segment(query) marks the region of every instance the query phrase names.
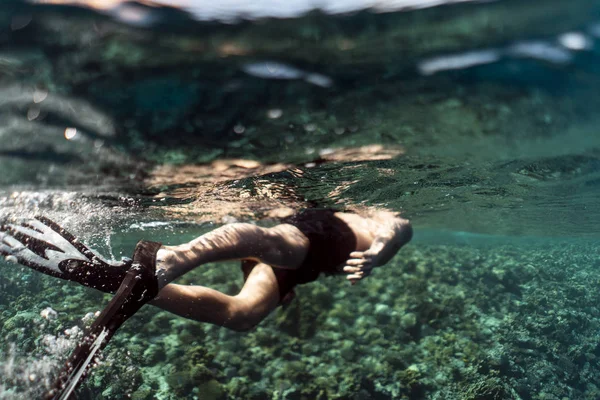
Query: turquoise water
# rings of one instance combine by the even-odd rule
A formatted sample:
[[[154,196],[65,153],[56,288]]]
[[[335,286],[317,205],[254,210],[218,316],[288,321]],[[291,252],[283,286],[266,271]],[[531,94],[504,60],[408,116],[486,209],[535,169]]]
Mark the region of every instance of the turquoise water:
[[[303,14],[310,6],[294,3],[264,6],[187,4],[188,8],[151,7],[134,3],[88,2],[89,7],[8,1],[0,11],[0,219],[46,214],[110,258],[129,256],[139,237],[179,244],[226,222],[245,221],[272,226],[280,210],[310,207],[381,207],[401,212],[414,223],[415,239],[388,264],[358,286],[349,287],[342,279],[329,278],[298,288],[298,298],[285,310],[278,310],[253,331],[242,334],[192,322],[146,307],[123,327],[108,347],[93,374],[79,390],[81,398],[131,398],[414,399],[597,399],[599,314],[597,284],[600,177],[599,90],[600,7],[591,1],[525,3],[504,0],[437,5],[415,2],[381,3],[370,12],[354,2],[323,3],[322,10]],[[0,307],[0,398],[37,397],[49,383],[93,314],[109,301],[101,294],[1,261]],[[201,267],[181,279],[236,294],[242,283],[237,264]]]

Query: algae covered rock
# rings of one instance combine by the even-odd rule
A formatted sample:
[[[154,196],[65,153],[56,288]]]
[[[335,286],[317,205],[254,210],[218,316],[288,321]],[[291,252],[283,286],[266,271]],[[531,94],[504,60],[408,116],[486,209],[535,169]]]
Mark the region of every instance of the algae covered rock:
[[[208,400],[223,400],[227,398],[226,393],[223,386],[217,380],[212,379],[208,381],[201,384],[197,386],[197,392],[200,398]]]

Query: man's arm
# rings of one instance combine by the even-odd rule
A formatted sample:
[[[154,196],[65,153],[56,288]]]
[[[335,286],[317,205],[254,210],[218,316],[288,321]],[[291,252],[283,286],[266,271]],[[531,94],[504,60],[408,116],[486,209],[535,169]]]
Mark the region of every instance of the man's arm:
[[[377,232],[376,236],[369,249],[363,252],[358,251],[352,252],[343,269],[344,272],[348,273],[347,279],[353,284],[369,275],[374,268],[385,264],[407,243],[411,240],[413,232],[410,221],[400,218],[395,219],[383,225]]]

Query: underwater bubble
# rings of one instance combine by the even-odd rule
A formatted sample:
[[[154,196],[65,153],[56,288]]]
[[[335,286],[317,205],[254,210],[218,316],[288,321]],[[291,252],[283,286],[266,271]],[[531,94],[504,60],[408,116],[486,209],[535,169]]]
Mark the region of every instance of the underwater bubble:
[[[152,228],[150,229],[156,228],[167,227],[171,225],[171,223],[170,222],[162,221],[149,221],[151,222],[134,223],[129,226],[130,229],[135,229],[144,230],[147,228]]]
[[[281,117],[283,113],[281,109],[269,109],[267,113],[268,118],[273,119],[277,119]]]
[[[240,124],[236,124],[233,128],[233,130],[236,134],[240,135],[244,133],[245,132],[245,128],[244,126]]]
[[[48,95],[48,91],[45,89],[40,88],[36,88],[33,94],[33,100],[35,104],[40,103],[44,101],[47,97]]]
[[[241,69],[247,74],[256,77],[265,79],[286,80],[290,80],[299,79],[305,76],[304,72],[292,66],[278,62],[268,61],[264,61],[262,62],[257,62],[244,64]]]
[[[305,81],[320,87],[327,88],[331,87],[333,84],[333,80],[329,77],[325,75],[316,73],[310,73],[305,76]]]
[[[561,45],[571,50],[583,50],[588,49],[592,47],[592,41],[588,37],[583,34],[579,32],[568,32],[559,36],[558,40]]]
[[[30,121],[32,121],[38,118],[40,114],[40,110],[41,111],[39,107],[34,105],[35,106],[30,107],[27,112],[27,119]]]
[[[14,31],[22,29],[26,27],[32,20],[32,16],[30,15],[14,15],[11,21],[11,30]]]
[[[507,53],[512,56],[531,58],[558,64],[564,64],[570,62],[572,58],[571,53],[562,48],[543,41],[525,41],[521,42],[518,42],[507,48]]]
[[[430,58],[422,61],[418,63],[417,68],[422,75],[431,75],[442,71],[462,69],[468,68],[480,65],[487,64],[498,61],[500,59],[500,55],[498,51],[494,49],[488,50],[472,51],[456,54],[452,54]]]
[[[305,131],[308,132],[314,132],[317,128],[316,124],[310,123],[304,126]]]
[[[69,328],[64,331],[65,335],[69,336],[69,337],[78,335],[81,333],[81,329],[77,326],[72,326],[74,327]]]
[[[345,133],[345,128],[341,127],[339,127],[334,129],[334,133],[337,135],[341,135]]]
[[[77,134],[77,130],[78,129],[69,127],[65,129],[64,136],[67,140],[72,140]]]
[[[94,313],[90,312],[88,312],[88,313],[83,316],[85,317],[82,317],[82,322],[84,322],[86,324],[92,321],[95,317]]]

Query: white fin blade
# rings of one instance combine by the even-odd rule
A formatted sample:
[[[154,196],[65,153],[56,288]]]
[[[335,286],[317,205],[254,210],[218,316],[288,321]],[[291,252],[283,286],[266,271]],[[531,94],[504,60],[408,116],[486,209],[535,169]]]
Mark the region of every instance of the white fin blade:
[[[81,257],[84,257],[83,260],[88,261],[90,260],[82,254],[67,240],[64,237],[42,222],[38,220],[30,220],[29,224],[40,231],[43,232],[43,236],[39,237],[39,239],[52,244],[62,250],[66,253],[75,254],[81,254]]]
[[[52,260],[47,259],[39,256],[28,249],[23,249],[18,252],[18,258],[28,263],[33,263],[52,271],[62,275],[62,271],[58,268],[58,264]]]
[[[58,268],[58,264],[52,261],[37,255],[16,239],[6,233],[2,240],[9,245],[7,253],[12,256],[16,257],[19,263],[33,265],[37,265],[60,274],[63,272]]]
[[[4,243],[8,245],[11,249],[10,251],[14,253],[19,251],[24,248],[26,248],[25,245],[10,235],[6,233],[2,239]]]
[[[0,247],[1,245],[0,250],[5,252],[9,252],[11,250],[8,243],[3,241],[6,236],[9,236],[4,232],[0,231]]]
[[[47,262],[58,267],[60,263],[66,260],[73,260],[75,259],[83,261],[88,261],[89,263],[89,258],[76,258],[76,256],[70,255],[66,253],[61,252],[49,249],[45,253],[47,260]],[[57,267],[55,270],[62,273]]]
[[[38,255],[29,249],[27,245],[18,240],[7,232],[0,232],[0,238],[4,243],[1,250],[16,257],[23,264],[34,264],[40,267],[45,268],[59,274],[63,273],[58,267],[61,262],[67,260],[77,260],[91,262],[89,258],[81,252],[60,234],[38,220],[31,220],[27,222],[33,229],[21,225],[9,224],[8,227],[16,232],[46,243],[59,249],[60,251],[49,249],[44,250],[45,258]]]
[[[12,228],[30,236],[36,239],[41,240],[59,248],[64,254],[60,258],[55,255],[53,258],[59,262],[68,259],[72,259],[84,261],[91,261],[87,256],[83,254],[67,240],[57,232],[41,222],[37,220],[32,220],[29,222],[34,228],[43,232],[41,234],[37,231],[20,226],[10,225]],[[48,252],[46,249],[46,256],[49,257]],[[55,250],[54,253],[58,253]]]
[[[82,244],[86,249],[85,253],[80,251],[77,239],[68,234],[69,240],[60,233],[62,229],[56,230],[37,219],[31,219],[22,225],[12,224],[7,225],[8,231],[0,231],[0,252],[15,257],[14,261],[37,268],[46,269],[60,275],[62,272],[59,268],[59,264],[64,261],[71,260],[88,262],[92,264],[103,264],[114,267],[122,267],[123,263],[108,262],[102,255]],[[22,243],[15,236],[23,235],[37,241],[48,244],[48,248],[44,249],[43,257],[37,254],[42,251],[30,246],[39,246],[39,244],[28,243],[24,238]],[[11,235],[11,230],[15,235]]]
[[[44,222],[37,220],[30,220],[30,225],[44,233],[44,235],[48,235],[48,238],[41,239],[47,242],[51,243],[58,247],[66,253],[70,255],[69,259],[79,259],[85,261],[93,261],[83,254],[59,233],[43,223]],[[112,266],[119,266],[118,264],[114,264],[92,249],[88,248],[88,249],[99,261]],[[76,253],[81,256],[77,258]]]
[[[47,242],[47,240],[44,236],[44,234],[37,231],[20,225],[11,224],[7,225],[13,230],[15,231],[34,238],[35,239],[41,240]]]
[[[12,252],[12,249],[7,245],[0,242],[0,253],[7,253],[9,256]],[[0,236],[0,240],[2,239]]]

